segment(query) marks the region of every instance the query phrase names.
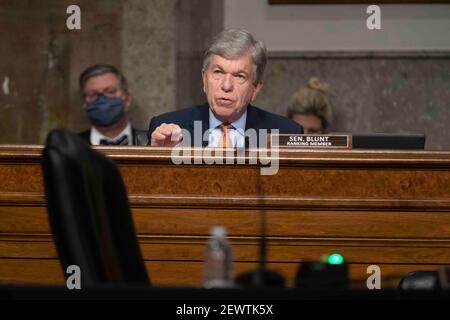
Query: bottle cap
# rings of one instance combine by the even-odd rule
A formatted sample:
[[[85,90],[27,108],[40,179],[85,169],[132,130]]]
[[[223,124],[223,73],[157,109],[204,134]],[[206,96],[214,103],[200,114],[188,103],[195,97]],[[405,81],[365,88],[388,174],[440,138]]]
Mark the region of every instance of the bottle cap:
[[[215,226],[211,228],[211,235],[218,237],[225,237],[227,233],[226,232],[226,228],[222,226]]]

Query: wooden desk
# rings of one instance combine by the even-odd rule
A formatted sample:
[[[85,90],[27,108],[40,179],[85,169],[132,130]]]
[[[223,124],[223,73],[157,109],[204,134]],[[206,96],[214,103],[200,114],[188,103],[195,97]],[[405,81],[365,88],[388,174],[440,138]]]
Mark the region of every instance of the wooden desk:
[[[119,165],[126,184],[141,248],[154,285],[201,285],[203,255],[210,227],[214,225],[223,225],[227,227],[233,247],[236,274],[255,268],[258,257],[258,241],[260,208],[267,211],[269,242],[269,268],[282,271],[291,286],[300,262],[320,259],[321,255],[339,251],[350,264],[350,272],[354,287],[365,287],[368,266],[374,264],[380,266],[383,280],[382,287],[395,286],[408,271],[434,269],[450,264],[450,152],[360,151],[292,151],[280,153],[280,168],[277,175],[261,177],[258,165],[174,165],[170,158],[170,151],[159,148],[114,148],[98,147],[101,151],[111,156]],[[47,217],[40,164],[41,146],[0,146],[0,282],[14,282],[62,284],[64,280],[50,232]],[[264,202],[258,196],[262,192],[265,196]]]

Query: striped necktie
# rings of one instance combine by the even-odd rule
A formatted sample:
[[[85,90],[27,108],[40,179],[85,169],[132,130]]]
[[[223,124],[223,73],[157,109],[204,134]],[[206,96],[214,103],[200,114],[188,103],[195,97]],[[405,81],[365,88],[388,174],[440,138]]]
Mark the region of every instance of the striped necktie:
[[[227,148],[232,147],[232,146],[229,135],[229,130],[234,127],[231,124],[227,123],[222,123],[220,126],[220,127],[222,131],[222,135],[220,143],[220,147],[225,148]]]

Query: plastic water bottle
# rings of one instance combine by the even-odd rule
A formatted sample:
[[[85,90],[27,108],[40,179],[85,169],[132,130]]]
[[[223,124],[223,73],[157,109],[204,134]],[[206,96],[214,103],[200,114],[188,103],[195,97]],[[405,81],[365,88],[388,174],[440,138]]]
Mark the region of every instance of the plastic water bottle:
[[[216,226],[211,229],[211,237],[208,242],[205,260],[204,271],[204,287],[209,288],[223,288],[232,287],[234,283],[233,279],[232,260],[232,250],[227,238],[226,230],[224,227]]]

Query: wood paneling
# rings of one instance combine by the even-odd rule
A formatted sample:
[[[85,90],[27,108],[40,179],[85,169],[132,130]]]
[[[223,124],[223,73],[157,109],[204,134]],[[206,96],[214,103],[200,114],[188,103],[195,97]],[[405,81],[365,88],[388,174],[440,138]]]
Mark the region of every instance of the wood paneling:
[[[349,238],[362,237],[366,238],[409,239],[419,238],[424,239],[439,239],[448,240],[450,233],[450,214],[444,211],[440,212],[412,211],[383,211],[319,210],[304,209],[300,211],[276,209],[267,210],[268,231],[272,237],[344,237]],[[211,225],[223,225],[227,227],[231,236],[257,236],[260,232],[258,222],[260,211],[253,209],[194,208],[182,208],[175,209],[171,208],[133,208],[134,223],[138,234],[153,235],[208,236]],[[0,206],[0,232],[10,234],[19,233],[49,234],[50,230],[45,207]]]
[[[282,272],[291,284],[301,262],[319,260],[322,255],[337,252],[343,254],[350,266],[353,286],[364,286],[367,266],[373,264],[380,265],[384,287],[397,285],[400,278],[410,271],[435,269],[450,263],[450,152],[344,151],[281,151],[280,156],[280,170],[275,176],[259,176],[259,165],[175,165],[171,162],[169,150],[158,148],[100,148],[96,148],[113,158],[119,166],[127,186],[133,217],[142,251],[154,285],[201,285],[201,268],[210,227],[214,225],[227,226],[233,248],[236,274],[254,268],[258,260],[260,210],[265,209],[268,221],[269,266]],[[43,283],[63,283],[63,277],[48,223],[40,164],[41,146],[2,146],[0,150],[0,262],[0,282]]]
[[[6,260],[1,260],[0,269],[0,273],[2,276],[2,282],[21,284],[64,284],[64,279],[58,260],[22,259],[8,259]],[[153,262],[151,261],[146,264],[148,272],[152,275],[153,286],[199,287],[202,280],[202,263],[186,261],[182,262],[171,262],[163,261]],[[409,272],[417,270],[426,270],[431,267],[428,265],[419,265],[379,264],[382,271],[382,288],[388,288],[398,286],[398,279]],[[369,265],[363,264],[351,264],[349,270],[351,281],[350,285],[354,288],[365,288],[368,275],[366,270]],[[294,287],[294,280],[300,264],[274,263],[268,263],[268,269],[278,271],[285,277],[287,286]],[[234,274],[240,274],[247,271],[253,270],[257,267],[257,263],[241,263],[239,262],[234,264]]]

